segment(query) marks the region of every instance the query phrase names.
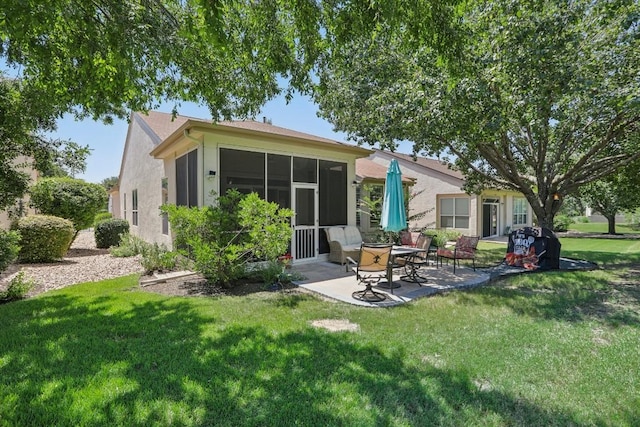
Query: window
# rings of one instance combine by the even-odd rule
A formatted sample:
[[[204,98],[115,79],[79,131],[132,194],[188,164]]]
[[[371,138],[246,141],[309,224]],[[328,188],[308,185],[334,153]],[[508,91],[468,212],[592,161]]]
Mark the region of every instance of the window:
[[[197,150],[194,150],[176,159],[176,205],[181,206],[193,207],[198,205],[197,188]]]
[[[440,198],[440,227],[446,228],[469,229],[469,197],[457,197],[455,198]]]
[[[126,221],[127,217],[127,194],[125,193],[123,193],[123,217]]]
[[[138,224],[138,190],[136,189],[132,191],[132,225],[137,226]]]
[[[527,224],[527,213],[528,209],[527,206],[527,202],[525,198],[518,197],[514,197],[513,202],[513,224]]]

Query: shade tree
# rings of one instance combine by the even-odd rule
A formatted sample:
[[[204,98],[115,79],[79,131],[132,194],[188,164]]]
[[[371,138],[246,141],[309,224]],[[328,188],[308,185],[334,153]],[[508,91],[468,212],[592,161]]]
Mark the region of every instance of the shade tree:
[[[531,2],[512,0],[500,0],[491,2],[468,2],[462,12],[458,28],[465,42],[458,56],[443,62],[440,53],[427,44],[416,48],[404,42],[392,30],[352,41],[324,62],[316,95],[322,115],[357,142],[394,150],[400,141],[412,141],[415,155],[437,156],[454,164],[466,177],[465,190],[476,193],[487,187],[511,189],[522,193],[527,199],[540,225],[552,228],[554,217],[561,207],[563,196],[575,193],[584,185],[605,178],[640,157],[640,5],[636,2],[549,1]]]

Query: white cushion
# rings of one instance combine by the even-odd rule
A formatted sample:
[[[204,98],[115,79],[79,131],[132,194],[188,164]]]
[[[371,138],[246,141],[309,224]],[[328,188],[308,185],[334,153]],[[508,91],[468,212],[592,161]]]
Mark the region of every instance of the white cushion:
[[[331,227],[327,229],[328,239],[328,241],[335,241],[339,242],[342,246],[346,245],[347,243],[344,230],[342,227]]]
[[[362,242],[362,238],[360,232],[356,226],[347,226],[344,228],[344,232],[346,240],[346,244],[351,246],[352,245],[356,245],[359,247]]]

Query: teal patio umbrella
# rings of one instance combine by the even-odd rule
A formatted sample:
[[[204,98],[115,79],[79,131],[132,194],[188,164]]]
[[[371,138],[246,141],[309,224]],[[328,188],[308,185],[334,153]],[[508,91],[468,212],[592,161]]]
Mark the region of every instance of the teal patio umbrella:
[[[388,169],[385,184],[385,189],[380,224],[384,231],[399,232],[407,227],[407,220],[404,201],[404,196],[402,184],[402,175],[398,163],[396,159],[392,159]]]

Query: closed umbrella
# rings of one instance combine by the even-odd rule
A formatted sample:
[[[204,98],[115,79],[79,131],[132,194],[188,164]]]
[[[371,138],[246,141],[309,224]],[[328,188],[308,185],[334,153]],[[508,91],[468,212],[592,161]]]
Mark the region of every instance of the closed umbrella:
[[[384,231],[398,232],[406,228],[407,223],[401,174],[400,168],[396,159],[392,159],[387,172],[381,218],[381,225]]]

